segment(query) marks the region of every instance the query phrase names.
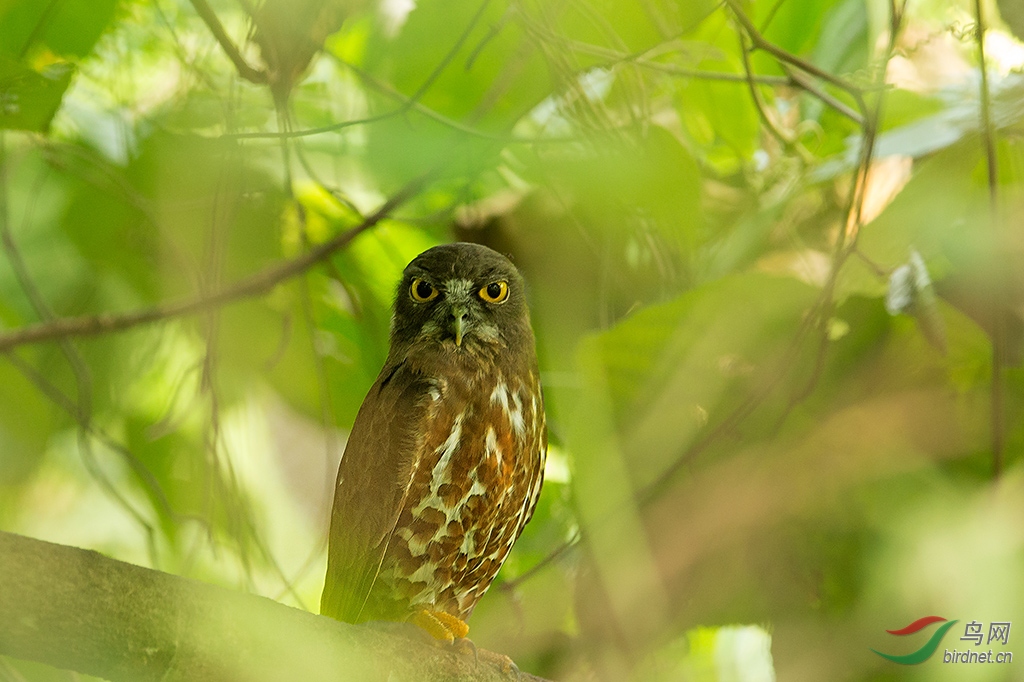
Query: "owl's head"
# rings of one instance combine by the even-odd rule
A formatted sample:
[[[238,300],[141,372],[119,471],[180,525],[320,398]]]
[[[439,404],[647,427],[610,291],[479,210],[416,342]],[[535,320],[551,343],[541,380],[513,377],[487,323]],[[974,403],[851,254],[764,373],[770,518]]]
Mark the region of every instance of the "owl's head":
[[[396,294],[391,335],[392,351],[414,347],[469,354],[483,350],[518,350],[522,344],[534,344],[521,275],[506,257],[484,246],[468,243],[454,243],[431,248],[419,255],[406,267]]]

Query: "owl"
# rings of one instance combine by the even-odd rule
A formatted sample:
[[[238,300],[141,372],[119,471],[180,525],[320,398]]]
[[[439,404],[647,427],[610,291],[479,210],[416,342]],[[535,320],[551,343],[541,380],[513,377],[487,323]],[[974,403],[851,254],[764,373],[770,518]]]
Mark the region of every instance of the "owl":
[[[535,509],[542,485],[547,443],[544,411],[534,340],[521,275],[507,258],[486,247],[465,242],[435,247],[417,256],[405,269],[395,297],[388,358],[358,411],[338,472],[331,516],[327,572],[320,613],[349,623],[380,620],[415,622],[439,640],[453,641],[468,634],[467,619],[491,583]]]

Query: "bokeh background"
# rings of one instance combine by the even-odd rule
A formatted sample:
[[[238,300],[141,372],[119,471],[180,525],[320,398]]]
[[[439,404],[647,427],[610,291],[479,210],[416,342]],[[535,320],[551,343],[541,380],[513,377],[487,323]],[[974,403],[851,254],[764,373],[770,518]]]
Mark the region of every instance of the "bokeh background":
[[[348,428],[386,353],[391,297],[403,265],[426,247],[453,240],[478,241],[510,255],[528,280],[552,446],[538,512],[470,622],[476,645],[508,654],[527,672],[565,681],[1024,680],[1024,323],[1024,47],[1021,3],[955,0],[208,0],[0,0],[0,528],[262,595],[315,612],[323,580],[329,497]],[[972,649],[955,626],[933,660],[901,667],[870,652],[908,653],[925,641],[885,634],[924,615],[1012,624],[1006,649],[1020,658],[1009,665],[943,665],[943,648]],[[407,199],[341,249],[248,297],[218,294],[346,233],[399,193]],[[81,677],[23,661],[0,659],[0,680],[67,680]],[[114,333],[72,334],[98,320],[139,312]],[[26,343],[18,331],[35,325],[54,332]]]

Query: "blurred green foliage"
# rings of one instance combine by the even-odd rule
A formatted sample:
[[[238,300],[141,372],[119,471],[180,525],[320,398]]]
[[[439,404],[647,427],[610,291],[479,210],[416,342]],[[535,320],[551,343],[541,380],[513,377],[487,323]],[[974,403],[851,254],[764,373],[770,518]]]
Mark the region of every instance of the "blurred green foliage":
[[[228,46],[186,0],[4,0],[0,13],[0,527],[315,608],[323,578],[328,504],[346,431],[386,355],[392,291],[404,265],[424,248],[453,239],[479,241],[511,255],[528,280],[552,442],[546,484],[535,517],[471,622],[475,643],[507,654],[532,673],[563,680],[1009,680],[1012,666],[895,666],[869,650],[905,651],[884,632],[930,613],[963,620],[1023,622],[1024,291],[1019,276],[1024,248],[1024,47],[1013,34],[1019,13],[984,0],[995,176],[989,180],[973,2],[848,0],[652,1],[441,0],[307,3],[292,14],[281,0],[211,2]],[[346,247],[258,295],[221,301],[217,293],[330,242],[424,173],[429,179],[408,201]],[[113,333],[4,347],[5,338],[27,326],[149,309],[156,320]],[[921,281],[904,280],[903,304],[886,312],[894,271],[921,261]],[[64,679],[56,672],[13,661],[27,679]],[[180,301],[208,299],[185,316],[168,312]],[[229,49],[258,76],[240,74]]]

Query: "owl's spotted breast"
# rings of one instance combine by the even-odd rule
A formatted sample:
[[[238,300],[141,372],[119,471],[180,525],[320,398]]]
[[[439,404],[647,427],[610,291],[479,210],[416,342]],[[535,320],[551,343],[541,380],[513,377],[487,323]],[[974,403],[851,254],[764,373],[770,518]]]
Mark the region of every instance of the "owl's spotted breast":
[[[532,512],[541,488],[546,448],[543,409],[536,377],[530,371],[524,379],[493,373],[468,386],[459,382],[437,382],[423,417],[427,429],[418,448],[420,452],[407,497],[382,563],[379,587],[375,585],[367,604],[368,613],[397,614],[422,605],[466,619],[481,596],[486,592]]]

